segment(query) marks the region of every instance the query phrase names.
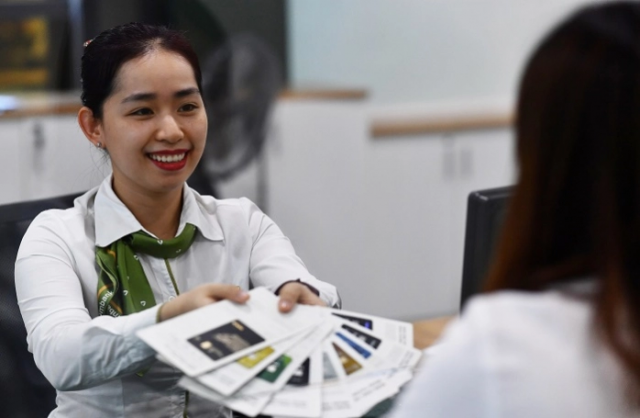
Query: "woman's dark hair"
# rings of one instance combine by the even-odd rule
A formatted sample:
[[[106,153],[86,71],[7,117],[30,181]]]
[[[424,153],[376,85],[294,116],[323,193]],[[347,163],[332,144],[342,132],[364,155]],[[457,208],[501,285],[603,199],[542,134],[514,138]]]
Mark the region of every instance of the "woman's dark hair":
[[[516,129],[519,178],[507,212],[503,231],[486,286],[487,291],[510,289],[541,291],[561,282],[594,277],[598,283],[594,298],[596,335],[609,347],[626,371],[630,401],[640,408],[640,4],[631,1],[607,3],[582,9],[569,18],[544,39],[530,59],[520,84]]]
[[[95,117],[101,118],[103,103],[113,91],[115,78],[120,67],[126,62],[158,49],[173,52],[185,58],[190,64],[193,69],[195,78],[198,88],[202,91],[202,75],[197,55],[183,33],[169,28],[139,23],[130,23],[112,28],[103,32],[93,39],[87,42],[82,59],[81,70],[82,91],[81,98],[83,105],[91,109]]]

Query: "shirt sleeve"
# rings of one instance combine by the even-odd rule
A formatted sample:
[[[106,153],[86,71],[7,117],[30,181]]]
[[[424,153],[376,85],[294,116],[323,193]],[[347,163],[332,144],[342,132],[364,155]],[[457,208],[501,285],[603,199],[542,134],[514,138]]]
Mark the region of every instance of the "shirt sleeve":
[[[464,317],[448,326],[432,356],[427,349],[421,367],[414,378],[403,391],[387,418],[441,417],[456,418],[499,418],[500,414],[496,405],[495,386],[488,371],[491,362],[490,351],[483,336],[482,318],[475,317],[471,319]]]
[[[252,202],[245,198],[240,199],[241,206],[247,218],[253,241],[249,270],[249,274],[253,285],[265,287],[275,292],[284,282],[298,280],[308,284],[320,292],[320,298],[329,306],[341,305],[340,299],[335,286],[319,280],[309,273],[305,265],[297,255],[289,239],[285,236],[277,225]]]
[[[92,318],[84,302],[80,280],[74,268],[74,259],[68,244],[72,239],[55,217],[41,215],[32,224],[23,238],[16,262],[15,277],[18,302],[27,330],[29,350],[33,353],[36,364],[53,386],[60,391],[83,389],[98,385],[114,378],[144,369],[154,361],[154,351],[134,335],[138,330],[155,323],[157,306],[138,313],[116,318],[104,316]]]

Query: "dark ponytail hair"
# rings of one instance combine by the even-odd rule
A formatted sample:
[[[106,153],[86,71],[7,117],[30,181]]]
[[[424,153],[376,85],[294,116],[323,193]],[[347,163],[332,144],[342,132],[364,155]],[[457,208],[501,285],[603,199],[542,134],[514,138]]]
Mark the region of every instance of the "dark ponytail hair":
[[[122,65],[128,61],[137,58],[155,50],[161,49],[175,53],[185,58],[191,65],[198,88],[202,91],[202,75],[197,55],[184,34],[178,31],[161,26],[157,26],[140,23],[128,23],[105,31],[86,43],[81,65],[81,74],[82,90],[81,99],[84,106],[88,107],[96,118],[101,118],[103,104],[113,91],[115,78]]]

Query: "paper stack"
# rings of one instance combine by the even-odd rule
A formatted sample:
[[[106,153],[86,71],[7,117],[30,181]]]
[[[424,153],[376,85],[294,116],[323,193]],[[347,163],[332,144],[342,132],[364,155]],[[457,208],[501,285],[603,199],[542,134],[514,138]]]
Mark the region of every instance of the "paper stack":
[[[260,414],[283,417],[316,417],[337,418],[362,416],[375,405],[397,393],[402,385],[411,379],[413,370],[422,352],[413,348],[413,330],[411,324],[347,311],[311,306],[297,305],[291,313],[283,314],[277,311],[278,298],[263,288],[255,288],[246,304],[224,301],[207,306],[142,330],[137,334],[157,352],[160,360],[181,370],[185,375],[180,382],[181,386],[195,394],[251,417]]]

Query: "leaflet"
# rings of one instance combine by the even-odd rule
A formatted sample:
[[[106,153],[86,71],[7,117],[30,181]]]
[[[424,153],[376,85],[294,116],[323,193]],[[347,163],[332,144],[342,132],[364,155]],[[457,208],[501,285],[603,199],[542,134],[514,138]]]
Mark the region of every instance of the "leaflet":
[[[334,380],[333,382],[324,384],[322,388],[322,418],[348,418],[355,417],[360,415],[359,410],[354,403],[352,394],[344,380]]]
[[[413,325],[409,323],[370,315],[330,308],[332,314],[339,317],[355,323],[374,332],[382,338],[386,340],[390,340],[413,348]]]
[[[298,343],[300,339],[308,334],[308,332],[317,328],[318,323],[310,327],[295,335],[268,346],[212,371],[195,377],[201,384],[224,396],[230,396],[277,359],[288,349],[292,346]]]
[[[380,402],[398,393],[401,386],[411,379],[412,375],[408,370],[388,370],[365,373],[350,377],[344,380],[337,380],[332,383],[323,385],[322,396],[322,418],[349,418],[363,415]]]
[[[296,305],[291,313],[283,314],[279,312],[277,306],[278,298],[266,289],[259,287],[250,291],[251,298],[244,304],[238,304],[225,300],[212,304],[138,331],[137,335],[170,363],[189,376],[196,376],[207,372],[276,343],[298,333],[313,324],[327,317],[327,309],[319,307]]]
[[[348,321],[340,320],[340,324],[332,336],[332,346],[342,348],[342,353],[338,353],[345,369],[346,378],[343,382],[343,387],[339,389],[327,387],[324,393],[323,408],[327,417],[334,418],[360,416],[383,400],[392,396],[398,392],[401,386],[411,379],[412,375],[410,369],[419,361],[421,352],[393,341],[385,340],[370,330]],[[351,396],[348,401],[345,391]]]
[[[331,339],[326,339],[322,345],[323,380],[324,384],[328,384],[338,380],[344,380],[346,377],[346,372],[338,355],[331,343]]]
[[[350,321],[342,320],[341,321],[335,332],[335,336],[352,348],[357,354],[367,361],[367,367],[380,370],[389,369],[413,369],[420,359],[422,354],[420,350],[384,338],[370,330]]]
[[[320,418],[347,418],[363,415],[380,402],[397,394],[402,386],[409,381],[422,353],[412,347],[413,329],[411,324],[364,314],[327,308],[297,305],[289,314],[278,313],[277,298],[262,287],[250,291],[252,297],[243,305],[225,301],[210,305],[138,332],[140,337],[157,351],[157,357],[186,373],[178,384],[193,393],[251,417],[261,414],[277,417]]]
[[[348,382],[348,387],[351,392],[352,400],[352,408],[359,411],[357,416],[363,415],[380,402],[397,394],[402,386],[411,379],[412,373],[407,370],[392,370],[388,369],[383,372],[375,372],[355,377]]]
[[[233,396],[227,399],[222,403],[231,408],[248,416],[258,415],[270,401],[273,395],[288,383],[302,387],[309,385],[310,373],[310,354],[329,334],[333,328],[331,323],[326,323],[305,335],[298,345],[292,347],[281,357],[270,365]],[[318,399],[318,409],[320,403]]]
[[[334,333],[329,339],[330,346],[337,357],[340,365],[344,373],[345,378],[356,376],[372,369],[372,365],[369,360],[356,351],[352,345],[348,344]]]
[[[322,413],[322,380],[323,376],[322,359],[322,347],[316,347],[309,358],[303,364],[286,386],[281,390],[273,395],[269,402],[263,409],[262,414],[275,417],[316,418],[320,417]]]
[[[333,329],[332,324],[324,324],[296,337],[291,347],[263,370],[238,391],[231,396],[227,397],[220,393],[212,390],[201,377],[205,377],[206,375],[196,378],[183,377],[178,384],[188,390],[192,390],[200,396],[226,406],[248,416],[257,416],[269,401],[274,393],[282,388],[290,379],[300,383],[308,382],[309,376],[309,366],[301,367],[301,372],[299,376],[293,376],[308,358],[311,352]]]

